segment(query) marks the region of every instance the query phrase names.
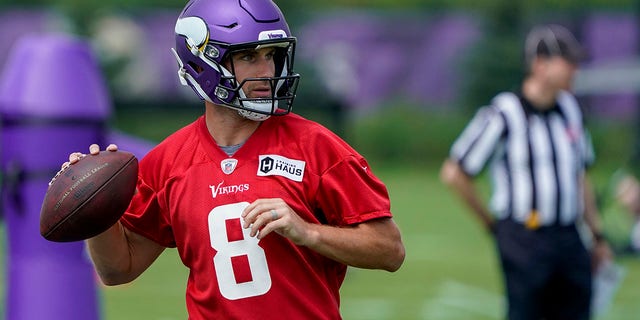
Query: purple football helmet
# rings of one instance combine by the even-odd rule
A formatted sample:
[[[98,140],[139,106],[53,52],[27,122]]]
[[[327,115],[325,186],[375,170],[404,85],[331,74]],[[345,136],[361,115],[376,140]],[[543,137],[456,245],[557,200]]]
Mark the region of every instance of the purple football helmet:
[[[179,67],[178,74],[182,84],[190,86],[200,98],[213,103],[237,109],[242,116],[255,121],[262,121],[273,115],[282,115],[290,113],[300,76],[293,71],[296,38],[291,36],[289,28],[281,11],[271,0],[190,0],[178,18],[175,27],[176,47],[173,51],[178,61]],[[266,47],[275,47],[274,61],[276,69],[274,77],[264,78],[250,78],[239,83],[235,77],[234,68],[230,58],[233,52],[250,49],[259,49]],[[266,81],[271,85],[271,98],[248,98],[241,88],[248,81]],[[225,61],[232,64],[228,70],[224,65]]]

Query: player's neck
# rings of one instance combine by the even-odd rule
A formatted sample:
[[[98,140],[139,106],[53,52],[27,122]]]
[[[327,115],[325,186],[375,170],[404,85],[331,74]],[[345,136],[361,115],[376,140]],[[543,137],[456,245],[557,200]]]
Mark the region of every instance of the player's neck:
[[[253,121],[246,119],[239,115],[237,111],[232,109],[208,104],[205,110],[205,118],[208,130],[211,135],[218,145],[223,146],[230,146],[244,143],[259,126],[260,122]]]

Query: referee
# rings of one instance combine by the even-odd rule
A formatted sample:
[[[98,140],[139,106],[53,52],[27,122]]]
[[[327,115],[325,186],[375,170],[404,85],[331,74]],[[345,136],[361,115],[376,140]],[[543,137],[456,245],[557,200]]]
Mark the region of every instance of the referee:
[[[494,97],[489,105],[481,108],[454,143],[441,171],[441,178],[466,202],[486,228],[495,235],[503,272],[508,300],[508,319],[590,319],[590,312],[592,266],[597,266],[603,259],[611,259],[611,250],[603,238],[593,194],[585,173],[586,168],[592,164],[594,155],[589,135],[583,126],[581,110],[574,96],[568,91],[578,64],[584,56],[584,50],[572,34],[564,27],[557,25],[545,25],[534,28],[527,37],[525,44],[525,61],[528,72],[518,92],[503,92]],[[493,192],[488,206],[483,202],[472,180],[488,166],[490,170]],[[578,226],[583,220],[589,228],[591,241],[583,242]]]

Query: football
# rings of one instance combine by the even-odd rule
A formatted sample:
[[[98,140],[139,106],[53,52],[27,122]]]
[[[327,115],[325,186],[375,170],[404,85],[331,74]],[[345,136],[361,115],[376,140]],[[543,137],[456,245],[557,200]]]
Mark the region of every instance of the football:
[[[43,201],[40,214],[40,233],[47,240],[57,242],[67,242],[84,240],[100,234],[116,223],[126,210],[135,191],[138,171],[138,160],[132,153],[125,151],[103,151],[95,155],[85,155],[77,162],[68,166],[57,173],[50,182]]]

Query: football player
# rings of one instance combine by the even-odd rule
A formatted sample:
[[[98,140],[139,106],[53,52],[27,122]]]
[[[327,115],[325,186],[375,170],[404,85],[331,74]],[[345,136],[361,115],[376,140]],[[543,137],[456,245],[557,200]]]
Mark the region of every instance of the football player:
[[[291,113],[300,76],[293,69],[296,40],[292,35],[280,9],[271,0],[191,0],[179,15],[175,27],[176,46],[174,52],[179,66],[178,75],[182,83],[191,87],[204,102],[204,115],[164,140],[140,161],[137,191],[122,219],[107,231],[87,241],[91,257],[102,281],[109,286],[128,283],[143,273],[166,248],[177,248],[181,260],[190,271],[187,284],[186,303],[190,319],[340,319],[340,288],[348,266],[395,271],[403,264],[405,252],[399,229],[392,217],[387,189],[361,155],[340,138],[321,125]],[[80,153],[70,154],[70,163],[78,161]],[[90,154],[99,153],[99,145],[91,145]],[[117,150],[117,146],[109,145],[107,150]]]

